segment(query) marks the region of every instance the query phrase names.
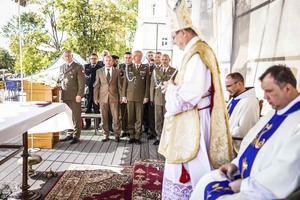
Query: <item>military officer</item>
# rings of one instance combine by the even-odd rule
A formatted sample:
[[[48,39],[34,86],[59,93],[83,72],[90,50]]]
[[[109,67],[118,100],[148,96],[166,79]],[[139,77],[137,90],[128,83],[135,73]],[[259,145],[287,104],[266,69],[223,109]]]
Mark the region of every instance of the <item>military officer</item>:
[[[59,80],[61,84],[61,90],[62,88],[61,97],[62,101],[68,105],[72,111],[74,128],[74,130],[68,130],[67,137],[60,139],[60,141],[67,141],[71,140],[71,144],[74,144],[78,142],[80,137],[81,131],[81,99],[84,95],[85,79],[84,71],[83,67],[79,64],[73,61],[73,57],[70,50],[66,50],[63,55],[63,57],[65,64],[60,67],[60,76]]]
[[[90,57],[90,63],[85,65],[84,68],[85,70],[86,86],[88,86],[88,93],[86,94],[87,100],[86,109],[85,113],[100,113],[100,109],[98,104],[97,106],[94,102],[94,91],[93,93],[95,80],[96,75],[96,71],[102,67],[102,66],[97,63],[98,61],[98,56],[96,53],[92,53]],[[84,128],[85,129],[89,129],[91,125],[91,119],[85,119],[86,124]],[[98,126],[99,123],[97,119],[97,123],[93,125]]]
[[[149,83],[150,85],[149,71],[147,67],[141,63],[142,57],[143,56],[141,51],[137,50],[133,54],[134,65],[129,65],[127,70],[125,72],[126,78],[124,78],[123,86],[122,91],[122,102],[127,103],[128,119],[128,129],[130,133],[130,138],[129,143],[132,144],[132,143],[141,144],[140,135],[142,130],[143,108],[143,104],[147,103],[149,99]]]
[[[171,67],[169,64],[170,62],[170,58],[168,54],[163,54],[162,57],[162,66],[160,67],[156,67],[153,72],[151,79],[150,92],[150,100],[154,102],[155,127],[156,133],[156,141],[152,144],[155,145],[159,145],[159,143],[162,131],[164,121],[165,107],[165,97],[161,90],[161,87],[164,81],[167,81],[171,79],[174,80],[176,72],[175,73],[176,69]]]
[[[127,105],[128,104],[121,102],[119,106],[120,110],[120,120],[122,132],[123,132],[121,136],[122,137],[130,136],[130,134],[128,132],[128,127],[127,129],[128,124],[127,107],[126,109]],[[124,63],[123,63],[118,66],[120,71],[121,84],[123,87],[123,82],[126,77],[125,72],[127,68],[128,70],[128,66],[132,66],[133,65],[132,60],[132,53],[130,52],[125,52],[124,57]]]
[[[143,132],[149,134],[148,138],[151,139],[155,138],[155,131],[154,112],[154,107],[153,102],[151,102],[149,101],[148,103],[144,104],[144,108],[143,123],[143,128],[144,126]],[[149,71],[149,77],[151,80],[151,75],[153,71],[154,67],[154,52],[152,51],[148,51],[146,55],[147,57],[148,63],[145,65],[148,67]],[[149,81],[151,81],[150,79]]]

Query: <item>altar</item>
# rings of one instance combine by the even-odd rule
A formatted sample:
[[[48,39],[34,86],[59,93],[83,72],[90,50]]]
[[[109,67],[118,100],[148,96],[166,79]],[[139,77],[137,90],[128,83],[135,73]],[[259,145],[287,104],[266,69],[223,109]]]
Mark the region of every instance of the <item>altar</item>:
[[[34,101],[44,101],[55,102],[59,102],[60,97],[59,93],[60,95],[59,87],[52,87],[48,86],[38,83],[26,80],[23,81],[24,87],[24,89],[26,93],[26,100],[27,102]],[[58,141],[60,136],[59,132],[41,132],[37,134],[28,134],[28,147],[45,148],[52,148],[54,144],[54,143]]]
[[[6,147],[9,145],[5,145],[8,141],[18,136],[23,135],[23,151],[22,155],[23,160],[22,181],[21,191],[17,193],[12,195],[10,199],[37,199],[41,196],[38,191],[32,191],[28,190],[29,186],[27,173],[28,173],[28,133],[54,132],[65,130],[73,127],[72,117],[72,113],[70,109],[66,104],[62,103],[53,103],[48,105],[44,107],[40,107],[37,103],[33,102],[9,102],[5,103],[0,103],[0,147],[8,148]],[[8,160],[5,157],[4,162]],[[7,156],[11,158],[11,155]],[[0,163],[3,163],[2,159]]]

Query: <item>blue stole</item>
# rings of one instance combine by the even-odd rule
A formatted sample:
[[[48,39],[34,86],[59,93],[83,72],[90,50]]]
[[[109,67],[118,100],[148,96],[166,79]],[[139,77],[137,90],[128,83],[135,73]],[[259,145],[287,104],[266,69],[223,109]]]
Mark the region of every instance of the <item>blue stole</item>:
[[[268,122],[256,136],[243,153],[239,160],[239,168],[241,172],[241,178],[245,178],[249,177],[253,163],[259,151],[268,140],[278,128],[288,115],[300,109],[300,102],[298,102],[294,105],[287,111],[284,114],[280,115],[277,114],[277,110],[276,112],[273,116]]]
[[[273,134],[281,124],[285,120],[288,115],[300,109],[300,100],[282,115],[277,115],[277,111],[273,116],[253,140],[246,149],[242,155],[239,160],[239,168],[241,172],[241,176],[235,176],[235,179],[243,178],[247,178],[250,174],[253,163],[258,152],[261,148]],[[223,195],[230,194],[234,193],[229,186],[230,181],[229,183],[228,179],[223,181],[215,181],[208,184],[205,189],[204,194],[204,200],[214,200]]]
[[[227,180],[223,180],[225,181],[215,181],[208,184],[205,189],[204,194],[204,200],[214,200],[221,196],[228,194],[232,194],[234,193],[229,186],[229,183],[231,183]],[[240,177],[240,175],[238,175],[233,178],[235,179],[239,179]]]
[[[229,119],[235,107],[240,100],[241,99],[235,99],[233,98],[230,103],[231,104],[227,105],[227,109],[229,117]]]

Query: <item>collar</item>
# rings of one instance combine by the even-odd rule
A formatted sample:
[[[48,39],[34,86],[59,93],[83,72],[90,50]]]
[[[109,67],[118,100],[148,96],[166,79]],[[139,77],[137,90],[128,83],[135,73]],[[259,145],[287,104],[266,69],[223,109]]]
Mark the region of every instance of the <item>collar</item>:
[[[291,108],[293,105],[300,101],[300,95],[298,94],[297,98],[296,98],[292,101],[285,107],[279,110],[277,110],[277,114],[280,115],[281,115]]]
[[[66,65],[70,66],[74,63],[73,59],[68,65],[66,62]]]
[[[109,68],[105,66],[105,70],[107,73],[108,69],[111,71],[113,70],[113,67],[112,66]]]
[[[184,54],[186,54],[193,45],[199,40],[200,40],[200,37],[198,36],[196,36],[192,38],[185,47],[184,50]]]

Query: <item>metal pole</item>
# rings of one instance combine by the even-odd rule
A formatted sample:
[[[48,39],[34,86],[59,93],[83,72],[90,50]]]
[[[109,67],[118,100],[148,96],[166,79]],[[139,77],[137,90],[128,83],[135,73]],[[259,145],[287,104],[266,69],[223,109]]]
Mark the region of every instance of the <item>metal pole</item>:
[[[22,58],[22,37],[21,22],[20,7],[21,0],[18,0],[18,15],[19,19],[18,23],[19,33],[19,49],[20,59],[19,57],[20,62],[20,66],[21,80],[21,101],[23,101],[23,92],[24,94],[23,87],[23,73]]]

